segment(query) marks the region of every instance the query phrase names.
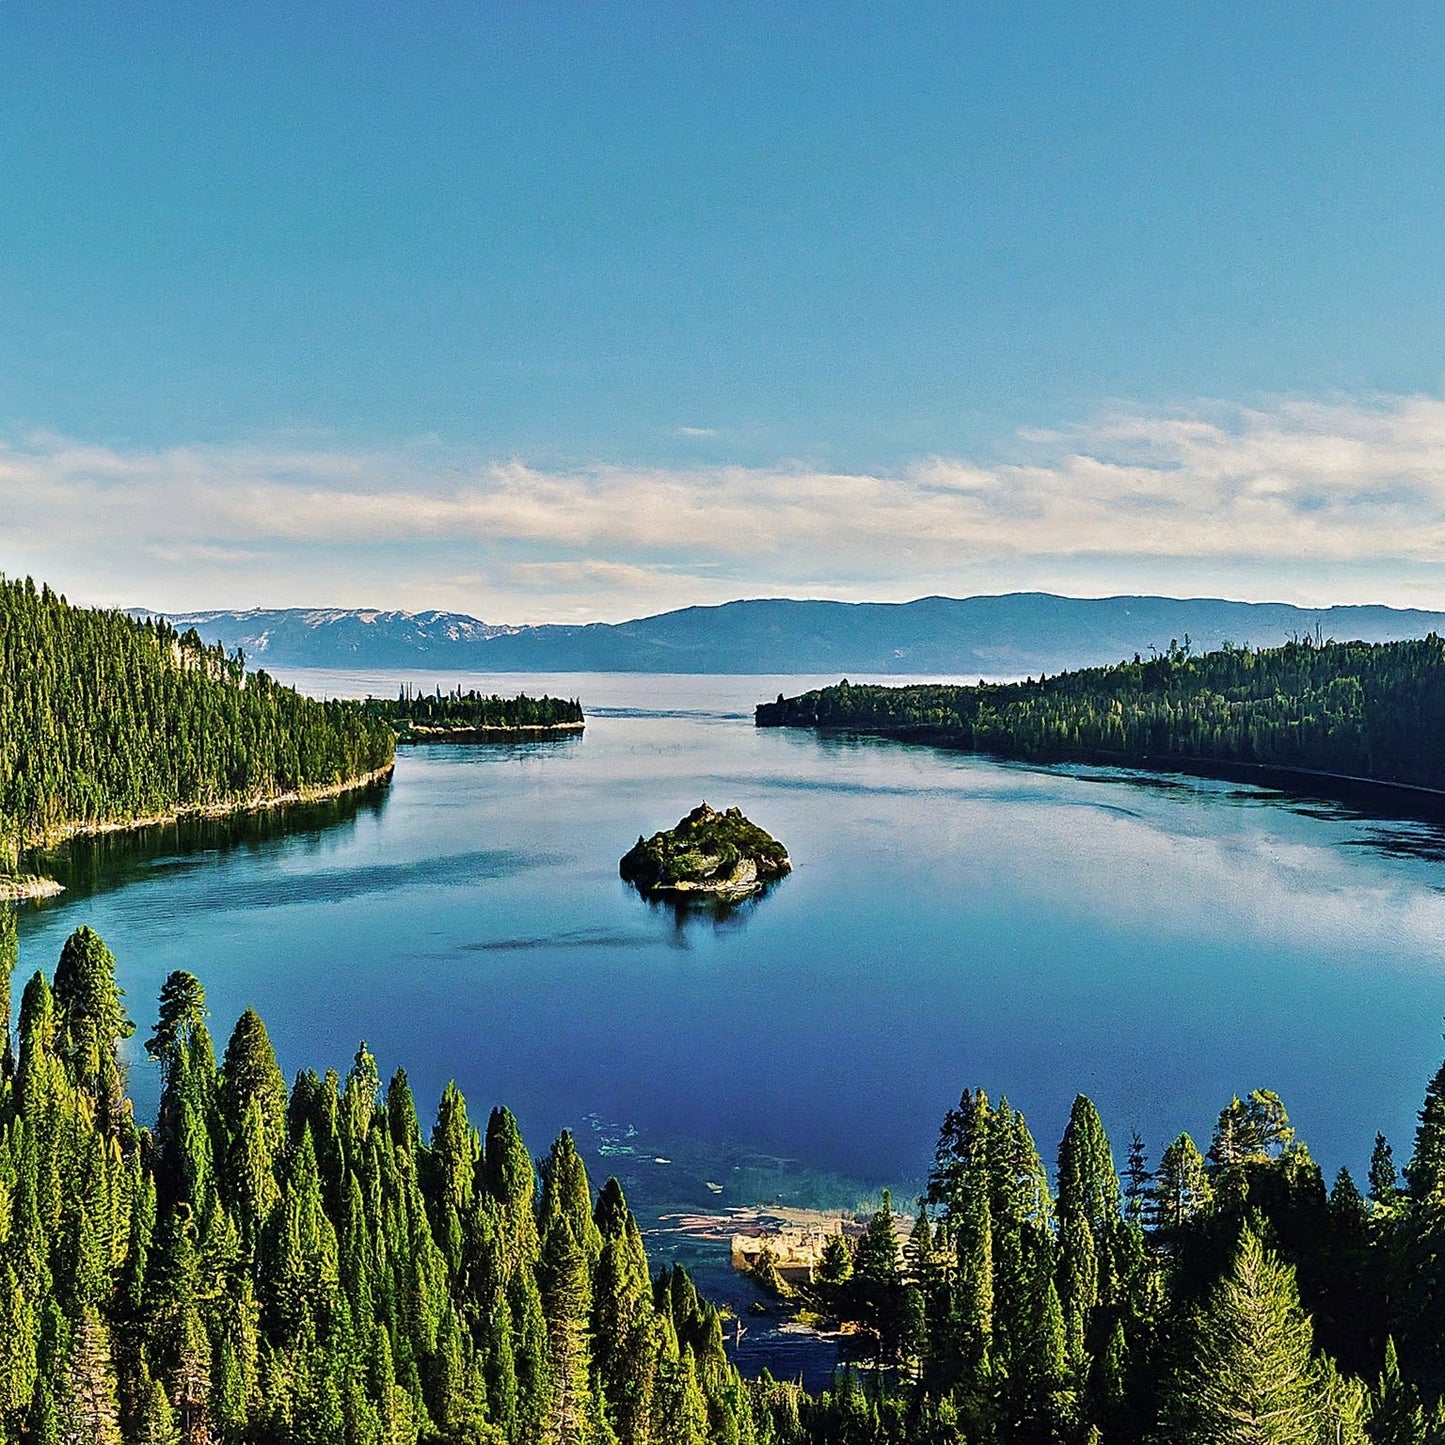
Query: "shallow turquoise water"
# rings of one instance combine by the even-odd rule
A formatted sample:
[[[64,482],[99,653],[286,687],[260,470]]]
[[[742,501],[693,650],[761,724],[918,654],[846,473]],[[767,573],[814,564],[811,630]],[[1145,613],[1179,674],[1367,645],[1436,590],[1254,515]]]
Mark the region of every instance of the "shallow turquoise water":
[[[750,704],[806,679],[570,677],[481,679],[482,686],[579,694],[591,717],[584,737],[559,743],[404,750],[389,792],[330,821],[274,819],[184,841],[165,833],[76,854],[72,892],[22,917],[23,968],[52,967],[67,931],[88,921],[111,943],[142,1041],[165,973],[184,966],[206,983],[218,1048],[247,1004],[263,1013],[285,1068],[346,1066],[364,1037],[387,1072],[404,1063],[425,1113],[454,1076],[481,1121],[494,1101],[511,1105],[536,1153],[563,1125],[579,1133],[599,1170],[617,1170],[644,1216],[783,1193],[837,1202],[889,1182],[910,1190],[926,1169],[940,1115],[966,1084],[1004,1093],[1026,1113],[1049,1158],[1077,1090],[1099,1103],[1120,1160],[1135,1127],[1155,1154],[1181,1128],[1203,1138],[1231,1093],[1275,1087],[1328,1174],[1345,1162],[1360,1175],[1377,1128],[1387,1131],[1403,1161],[1426,1078],[1439,1062],[1445,994],[1445,840],[1424,825],[1381,823],[1223,783],[1005,765],[953,753],[752,728]],[[638,834],[669,825],[700,800],[739,807],[789,846],[796,871],[759,902],[720,922],[650,906],[617,879],[616,861]],[[392,693],[397,678],[310,674],[313,691]],[[147,1064],[137,1061],[133,1082],[143,1105],[155,1095]]]

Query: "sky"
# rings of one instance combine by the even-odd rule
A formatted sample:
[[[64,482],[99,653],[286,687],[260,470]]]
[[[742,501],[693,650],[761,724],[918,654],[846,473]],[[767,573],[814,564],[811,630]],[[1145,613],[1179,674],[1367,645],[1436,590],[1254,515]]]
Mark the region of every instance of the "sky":
[[[751,595],[890,600],[1041,588],[1087,596],[1129,592],[1445,607],[1445,15],[1436,3],[1144,3],[918,4],[425,0],[0,2],[0,572],[46,579],[76,601],[167,609],[263,606],[447,607],[495,622],[612,620]]]

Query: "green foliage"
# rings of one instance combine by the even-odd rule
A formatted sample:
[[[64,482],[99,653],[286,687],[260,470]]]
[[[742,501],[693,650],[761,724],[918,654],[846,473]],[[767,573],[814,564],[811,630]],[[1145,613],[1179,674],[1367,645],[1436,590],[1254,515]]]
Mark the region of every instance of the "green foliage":
[[[13,1043],[11,1032],[12,1008],[12,978],[18,958],[18,932],[15,908],[0,902],[0,1080],[8,1079],[14,1071]]]
[[[1445,641],[1433,635],[1422,640],[1376,644],[1297,641],[1272,649],[1225,648],[1199,657],[1177,644],[1160,656],[1016,683],[969,686],[924,685],[896,688],[843,683],[757,708],[758,725],[850,729],[942,743],[1010,757],[1128,762],[1147,766],[1243,764],[1326,772],[1350,777],[1436,788],[1445,787],[1445,756],[1435,743],[1441,718],[1445,716]]]
[[[741,1445],[754,1439],[750,1394],[725,1357],[719,1317],[679,1270],[655,1294],[639,1229],[615,1179],[595,1199],[571,1136],[557,1139],[538,1177],[510,1112],[493,1110],[483,1142],[456,1087],[445,1090],[430,1143],[422,1145],[404,1073],[384,1093],[364,1043],[345,1079],[303,1072],[288,1096],[260,1018],[248,1011],[236,1026],[219,1066],[209,1040],[203,986],[185,971],[168,976],[147,1048],[162,1070],[162,1101],[154,1132],[118,1127],[131,1113],[105,1101],[123,1081],[115,1048],[129,1030],[109,951],[95,934],[81,929],[66,944],[54,988],[38,973],[25,988],[15,1077],[0,1077],[0,1439],[42,1441],[327,1445],[615,1445],[683,1439]]]
[[[733,808],[719,813],[704,802],[684,817],[675,828],[639,840],[620,862],[621,876],[646,891],[727,887],[745,880],[747,864],[752,866],[753,876],[746,883],[766,883],[788,872],[791,866],[784,846]]]
[[[1293,1271],[1264,1246],[1255,1231],[1245,1228],[1228,1274],[1215,1286],[1193,1325],[1180,1363],[1163,1388],[1161,1440],[1174,1445],[1320,1445],[1335,1438],[1363,1440],[1358,1430],[1337,1433],[1356,1411],[1322,1389],[1331,1372],[1313,1356],[1311,1326],[1300,1307]]]
[[[193,631],[181,634],[162,620],[139,622],[119,612],[73,608],[50,589],[0,578],[0,874],[15,871],[24,848],[66,833],[207,808],[246,805],[316,786],[333,786],[385,767],[393,757],[393,734],[384,721],[368,716],[359,704],[308,700],[261,672],[246,673],[242,658],[205,646]]]
[[[404,687],[395,700],[368,698],[362,706],[368,717],[382,720],[394,728],[401,742],[423,742],[485,738],[486,734],[579,727],[585,720],[579,701],[548,697],[533,698],[523,694],[510,699],[457,688],[444,694],[439,686],[433,694],[420,693]]]

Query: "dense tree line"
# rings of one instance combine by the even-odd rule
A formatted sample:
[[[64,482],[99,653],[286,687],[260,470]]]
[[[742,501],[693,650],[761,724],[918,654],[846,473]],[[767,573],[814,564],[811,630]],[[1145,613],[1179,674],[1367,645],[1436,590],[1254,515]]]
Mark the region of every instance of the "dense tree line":
[[[313,701],[259,673],[246,673],[242,657],[204,646],[194,631],[180,634],[163,620],[138,621],[120,612],[74,608],[46,587],[0,578],[0,872],[15,868],[21,849],[59,831],[272,797],[310,786],[330,786],[384,767],[392,758],[392,729],[353,703]]]
[[[772,1429],[785,1418],[792,1442],[886,1445],[1092,1445],[1113,1441],[1169,1445],[1434,1445],[1445,1440],[1445,1340],[1440,1317],[1445,1281],[1445,1078],[1445,1068],[1429,1086],[1413,1157],[1402,1185],[1387,1142],[1377,1137],[1366,1198],[1343,1169],[1329,1189],[1275,1094],[1259,1090],[1223,1109],[1207,1151],[1183,1134],[1166,1147],[1155,1169],[1135,1135],[1121,1179],[1098,1112],[1083,1095],[1074,1102],[1052,1182],[1023,1117],[1006,1102],[969,1089],[944,1121],[926,1194],[910,1229],[900,1237],[888,1199],[858,1242],[831,1241],[813,1289],[824,1308],[868,1332],[875,1366],[866,1384],[847,1378],[816,1402],[772,1381],[756,1387],[755,1404]]]
[[[67,940],[52,979],[33,974],[22,993],[17,1037],[0,1036],[0,1427],[10,1441],[348,1445],[437,1442],[622,1445],[1206,1445],[1440,1445],[1445,1435],[1445,1067],[1431,1080],[1404,1179],[1377,1136],[1365,1197],[1343,1169],[1329,1189],[1275,1094],[1259,1090],[1224,1107],[1206,1151],[1182,1134],[1152,1168],[1136,1135],[1122,1179],[1096,1108],[1076,1099],[1051,1178],[1019,1111],[970,1089],[944,1120],[926,1193],[902,1238],[887,1196],[860,1240],[830,1244],[815,1287],[819,1300],[871,1340],[867,1369],[846,1371],[818,1398],[770,1376],[746,1383],[727,1360],[722,1320],[679,1267],[651,1277],[639,1229],[615,1179],[595,1194],[569,1134],[534,1163],[505,1108],[478,1129],[451,1085],[427,1134],[402,1070],[384,1088],[364,1043],[347,1075],[301,1073],[288,1092],[260,1018],[246,1011],[217,1061],[200,981],[185,971],[168,976],[146,1046],[163,1082],[155,1126],[139,1127],[127,1096],[121,1043],[134,1032],[106,945],[84,927]],[[13,915],[0,909],[0,973],[14,956]]]
[[[565,1132],[536,1167],[509,1112],[497,1108],[479,1131],[454,1085],[443,1093],[431,1132],[424,1132],[404,1072],[383,1086],[364,1043],[347,1075],[301,1073],[288,1093],[260,1018],[245,1012],[216,1060],[201,983],[186,971],[167,977],[146,1049],[159,1066],[163,1088],[154,1128],[138,1128],[126,1095],[120,1043],[133,1032],[108,949],[94,932],[81,928],[67,941],[51,981],[37,972],[24,987],[16,1047],[6,1037],[0,1068],[0,1435],[21,1442],[253,1442],[257,1445],[390,1445],[394,1442],[655,1442],[666,1445],[755,1440],[747,1391],[725,1356],[720,1318],[679,1267],[652,1279],[638,1227],[615,1180],[593,1197],[582,1160]]]
[[[1000,755],[1033,759],[1112,759],[1149,764],[1222,762],[1318,770],[1381,781],[1445,789],[1445,757],[1436,736],[1445,718],[1445,641],[1433,635],[1424,639],[1380,644],[1297,641],[1269,650],[1227,645],[1217,652],[1194,656],[1185,642],[1153,657],[1014,683],[967,686],[926,685],[897,688],[841,684],[758,707],[758,725],[849,729],[940,742]]]
[[[415,732],[455,731],[459,732],[538,729],[582,724],[585,718],[578,700],[547,697],[533,698],[523,694],[509,698],[456,688],[444,694],[439,687],[431,694],[404,686],[395,700],[368,698],[364,705],[367,715],[387,721],[404,741]]]

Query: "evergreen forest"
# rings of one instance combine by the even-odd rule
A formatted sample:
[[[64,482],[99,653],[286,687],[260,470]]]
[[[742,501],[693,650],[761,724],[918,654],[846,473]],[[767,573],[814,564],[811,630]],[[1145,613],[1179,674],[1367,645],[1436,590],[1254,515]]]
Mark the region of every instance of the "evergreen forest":
[[[397,733],[399,742],[416,738],[431,741],[447,735],[582,727],[584,719],[582,708],[576,700],[522,695],[509,698],[456,688],[444,694],[439,687],[431,694],[403,687],[395,700],[368,698],[363,706],[368,716],[385,720]]]
[[[121,612],[75,608],[47,587],[0,577],[0,874],[16,869],[23,849],[70,832],[216,807],[242,806],[313,789],[333,788],[388,767],[394,751],[392,728],[354,703],[313,701],[259,672],[246,672],[243,656],[204,645],[194,631],[179,633],[163,620],[136,620]]]
[[[847,682],[757,707],[757,725],[841,729],[890,735],[1023,759],[1125,762],[1151,766],[1226,764],[1318,771],[1361,780],[1445,789],[1445,752],[1437,743],[1445,715],[1445,641],[1433,634],[1425,639],[1377,644],[1300,639],[1272,649],[1227,646],[1200,656],[1176,641],[1163,653],[1103,667],[997,684],[882,687]]]
[[[1445,1070],[1430,1082],[1404,1177],[1377,1136],[1364,1192],[1343,1169],[1328,1187],[1277,1096],[1262,1089],[1225,1105],[1204,1150],[1183,1134],[1152,1160],[1136,1135],[1121,1176],[1097,1109],[1079,1096],[1050,1172],[1018,1110],[968,1089],[943,1121],[925,1197],[902,1233],[887,1196],[858,1240],[833,1239],[811,1288],[817,1304],[853,1328],[864,1355],[817,1398],[768,1375],[745,1382],[727,1359],[724,1322],[679,1266],[651,1274],[640,1231],[615,1179],[595,1192],[568,1133],[535,1162],[503,1107],[479,1127],[453,1084],[425,1130],[403,1070],[384,1084],[364,1043],[346,1074],[301,1072],[288,1090],[260,1017],[247,1010],[217,1057],[200,980],[180,970],[166,978],[145,1047],[163,1083],[155,1122],[138,1123],[128,1096],[124,1043],[135,1033],[110,950],[84,927],[67,939],[52,977],[33,973],[20,1000],[17,1038],[0,1038],[0,1423],[7,1441],[251,1445],[502,1445],[1099,1445],[1103,1442],[1434,1445],[1445,1440]],[[14,911],[0,909],[0,978],[15,956]]]

